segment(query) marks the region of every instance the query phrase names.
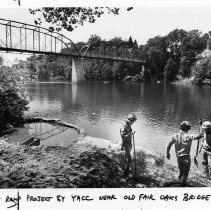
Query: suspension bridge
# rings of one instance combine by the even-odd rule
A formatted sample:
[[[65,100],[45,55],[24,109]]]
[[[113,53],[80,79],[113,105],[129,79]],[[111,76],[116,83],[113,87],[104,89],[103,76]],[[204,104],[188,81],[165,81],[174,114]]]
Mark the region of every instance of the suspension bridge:
[[[99,59],[115,61],[121,61],[137,63],[143,66],[145,62],[143,60],[136,58],[137,53],[139,48],[133,49],[133,53],[125,47],[120,47],[100,45],[97,49],[91,51],[91,45],[84,45],[79,49],[75,43],[69,38],[60,33],[38,26],[10,20],[0,18],[0,51],[9,52],[27,53],[49,55],[53,55],[69,57],[72,59],[72,71],[74,71],[72,81],[75,82],[84,80],[84,59]],[[108,53],[108,47],[110,47],[109,54]]]

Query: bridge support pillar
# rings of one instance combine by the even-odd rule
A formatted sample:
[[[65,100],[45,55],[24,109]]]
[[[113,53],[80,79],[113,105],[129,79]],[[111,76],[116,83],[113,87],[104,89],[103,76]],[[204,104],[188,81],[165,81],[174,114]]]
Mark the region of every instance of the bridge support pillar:
[[[73,60],[72,58],[72,82],[76,83],[77,82],[83,81],[85,80],[84,75],[84,63],[83,59],[74,58]]]

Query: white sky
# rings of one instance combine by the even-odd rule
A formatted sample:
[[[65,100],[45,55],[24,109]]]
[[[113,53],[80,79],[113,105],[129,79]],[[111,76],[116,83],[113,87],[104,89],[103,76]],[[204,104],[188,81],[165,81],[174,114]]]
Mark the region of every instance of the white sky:
[[[177,28],[187,30],[198,29],[205,33],[211,30],[210,19],[211,21],[211,1],[209,5],[207,0],[191,1],[191,4],[185,4],[180,0],[173,0],[174,4],[169,4],[168,1],[162,0],[157,0],[155,4],[152,4],[153,0],[149,0],[143,4],[137,4],[134,9],[129,12],[124,8],[123,9],[118,16],[110,15],[105,15],[100,18],[93,24],[87,23],[83,26],[80,26],[72,32],[63,31],[63,33],[75,42],[82,41],[87,41],[91,34],[96,34],[107,40],[117,36],[127,40],[131,35],[132,38],[137,40],[138,44],[145,44],[148,39],[158,35],[162,36]],[[29,14],[28,9],[31,6],[39,5],[44,6],[42,2],[48,2],[47,6],[56,5],[59,1],[61,6],[70,6],[63,3],[68,1],[62,0],[58,1],[54,0],[48,1],[50,0],[30,0],[30,4],[26,5],[29,0],[22,0],[22,7],[18,7],[16,2],[10,0],[6,0],[10,5],[4,7],[0,4],[0,18],[3,18],[33,24],[34,16]],[[4,53],[3,57],[11,60],[18,56],[6,56]],[[121,1],[121,6],[128,6],[131,4],[123,3],[127,1]],[[133,1],[130,2],[133,6]],[[174,6],[178,1],[179,3]]]

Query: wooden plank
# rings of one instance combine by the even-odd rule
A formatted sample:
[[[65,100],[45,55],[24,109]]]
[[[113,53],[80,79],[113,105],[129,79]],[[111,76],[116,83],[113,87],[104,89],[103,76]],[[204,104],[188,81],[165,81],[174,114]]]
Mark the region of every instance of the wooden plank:
[[[35,136],[31,137],[27,140],[25,142],[21,143],[21,145],[25,145],[26,146],[34,142],[35,137],[33,137]]]

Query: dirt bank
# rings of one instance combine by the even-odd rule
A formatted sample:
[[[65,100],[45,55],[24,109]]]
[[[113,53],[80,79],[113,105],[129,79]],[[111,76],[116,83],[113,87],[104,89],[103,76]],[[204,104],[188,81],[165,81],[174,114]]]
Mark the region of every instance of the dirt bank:
[[[178,173],[177,168],[171,165],[166,164],[164,156],[160,154],[156,154],[150,151],[138,149],[137,154],[137,176],[135,180],[132,176],[128,177],[125,177],[122,167],[124,159],[124,153],[120,151],[120,145],[99,139],[95,139],[87,136],[84,140],[65,147],[61,146],[51,146],[27,147],[10,144],[1,141],[0,146],[0,188],[54,188],[91,187],[152,187],[179,186],[173,182],[176,182]],[[211,186],[211,182],[205,179],[200,177],[198,172],[191,171],[188,181],[188,186]],[[134,173],[134,168],[131,169]]]

